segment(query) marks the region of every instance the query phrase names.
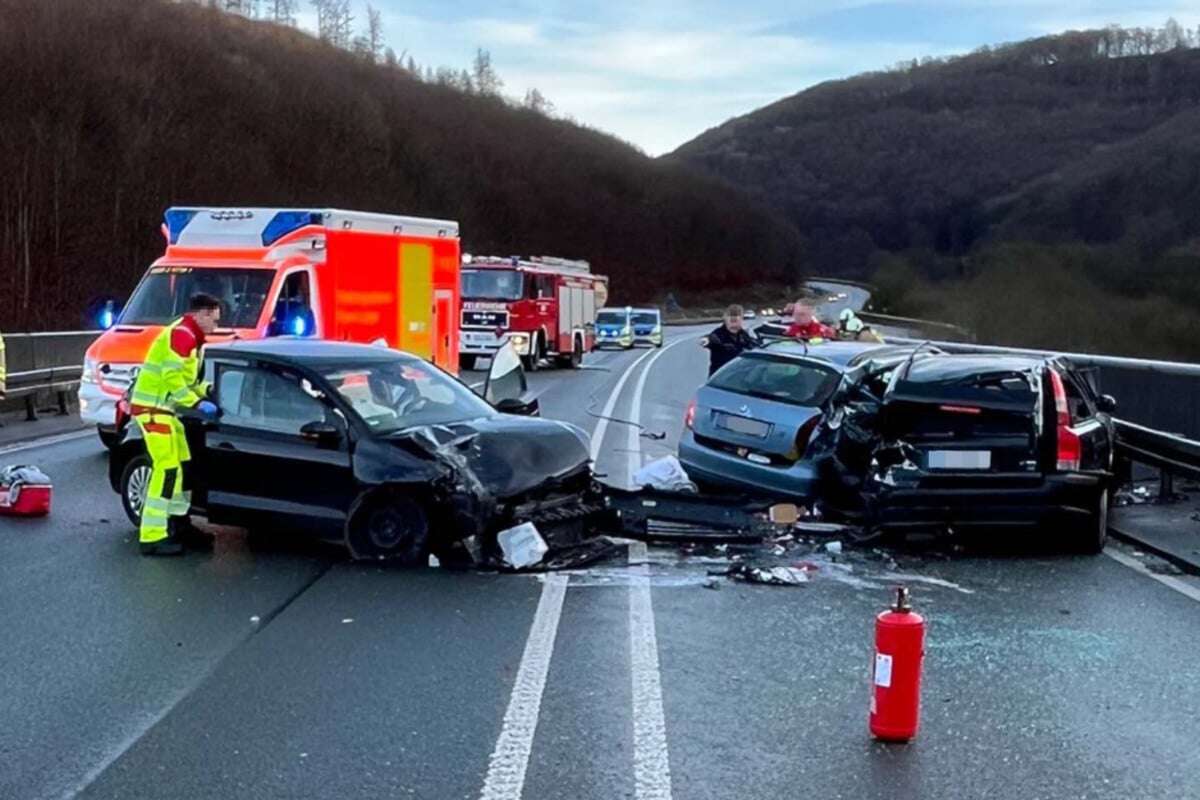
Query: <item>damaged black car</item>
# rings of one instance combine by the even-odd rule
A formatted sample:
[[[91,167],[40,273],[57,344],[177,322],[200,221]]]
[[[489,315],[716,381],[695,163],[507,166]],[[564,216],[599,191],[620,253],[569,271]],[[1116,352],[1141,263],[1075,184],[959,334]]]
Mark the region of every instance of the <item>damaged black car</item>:
[[[813,438],[808,455],[817,466],[823,508],[830,513],[859,521],[865,528],[885,532],[1015,526],[1038,527],[1081,551],[1099,552],[1106,542],[1108,504],[1114,481],[1113,397],[1096,393],[1086,375],[1064,358],[962,354],[921,358],[919,353],[885,375],[844,382],[829,404],[826,415]]]
[[[491,375],[485,401],[452,376],[420,358],[381,347],[300,339],[270,339],[210,346],[206,352],[206,371],[222,414],[217,421],[185,420],[192,457],[184,476],[193,494],[193,512],[213,522],[257,530],[303,531],[347,546],[356,558],[389,558],[408,565],[425,564],[430,554],[454,558],[467,544],[488,554],[498,532],[518,523],[533,522],[549,540],[557,530],[574,532],[598,506],[584,431],[566,423],[536,418],[537,404],[513,395],[525,387],[521,372]],[[132,522],[138,523],[151,468],[137,428],[133,425],[110,457],[110,481]]]

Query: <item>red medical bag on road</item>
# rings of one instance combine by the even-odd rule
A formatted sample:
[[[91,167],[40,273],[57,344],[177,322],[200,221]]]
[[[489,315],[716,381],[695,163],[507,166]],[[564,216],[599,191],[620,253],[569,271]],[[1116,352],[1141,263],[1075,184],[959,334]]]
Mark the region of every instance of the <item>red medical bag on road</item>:
[[[18,466],[0,470],[0,515],[17,516],[40,516],[48,514],[51,506],[52,486],[50,478],[35,467]]]

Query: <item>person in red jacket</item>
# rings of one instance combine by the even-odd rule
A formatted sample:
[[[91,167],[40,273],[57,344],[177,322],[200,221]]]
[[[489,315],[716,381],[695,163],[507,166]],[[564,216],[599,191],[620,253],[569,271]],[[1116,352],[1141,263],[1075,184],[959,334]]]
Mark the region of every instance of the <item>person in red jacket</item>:
[[[788,336],[806,340],[821,339],[837,339],[837,333],[835,329],[819,321],[815,316],[811,307],[801,303],[796,303],[793,309],[793,322],[784,333]]]

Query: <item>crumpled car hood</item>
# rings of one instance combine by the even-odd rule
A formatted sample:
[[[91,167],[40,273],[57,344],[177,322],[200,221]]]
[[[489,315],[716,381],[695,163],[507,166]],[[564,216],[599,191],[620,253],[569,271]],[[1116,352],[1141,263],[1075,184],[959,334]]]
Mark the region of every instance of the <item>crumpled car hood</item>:
[[[563,422],[506,415],[497,415],[467,422],[412,430],[401,434],[430,452],[469,469],[488,494],[499,499],[511,498],[562,478],[574,475],[587,468],[590,455],[586,443],[586,435],[578,428]]]

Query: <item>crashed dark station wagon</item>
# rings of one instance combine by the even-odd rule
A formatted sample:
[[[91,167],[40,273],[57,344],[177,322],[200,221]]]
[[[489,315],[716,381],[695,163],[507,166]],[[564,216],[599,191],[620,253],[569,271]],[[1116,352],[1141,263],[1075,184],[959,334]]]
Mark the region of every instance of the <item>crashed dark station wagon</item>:
[[[535,522],[543,531],[569,524],[596,510],[586,433],[570,424],[532,417],[537,403],[496,394],[508,376],[493,375],[487,391],[495,405],[480,398],[455,378],[418,357],[376,346],[284,338],[210,346],[206,351],[206,371],[223,414],[216,422],[184,421],[193,457],[186,478],[194,495],[193,511],[215,522],[259,530],[302,530],[345,545],[359,558],[392,558],[407,564],[424,564],[431,552],[447,554],[475,535],[494,545],[494,533],[518,522]],[[132,425],[110,457],[110,479],[132,521],[137,522],[149,477],[149,464],[137,427]]]
[[[823,421],[814,434],[808,455],[817,467],[823,508],[852,517],[877,530],[954,529],[970,526],[1038,526],[1085,551],[1097,552],[1105,546],[1109,497],[1114,481],[1113,397],[1098,394],[1081,371],[1062,357],[939,354],[930,358],[913,357],[891,372],[885,385],[847,380],[829,401]]]

